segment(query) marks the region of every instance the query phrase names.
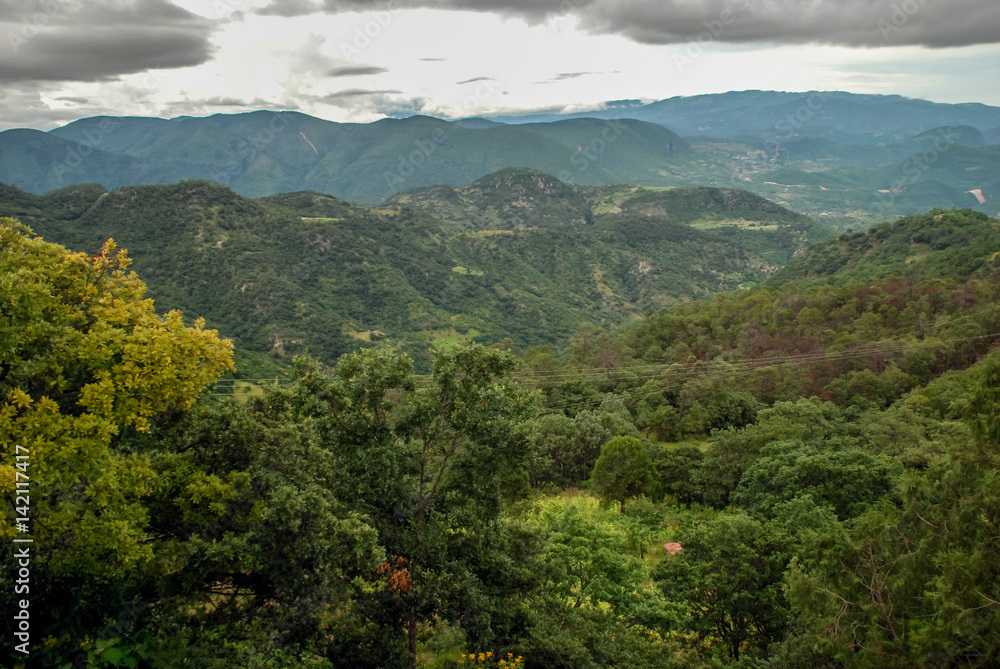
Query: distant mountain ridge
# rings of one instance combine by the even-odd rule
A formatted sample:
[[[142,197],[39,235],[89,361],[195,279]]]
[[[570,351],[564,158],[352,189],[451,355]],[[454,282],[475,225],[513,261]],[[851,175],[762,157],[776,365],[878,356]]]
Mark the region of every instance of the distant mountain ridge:
[[[369,124],[338,124],[296,112],[261,112],[170,120],[126,117],[97,117],[80,120],[49,132],[23,130],[0,132],[0,180],[37,194],[81,181],[98,181],[108,188],[192,179],[209,179],[252,197],[299,190],[315,190],[353,201],[376,203],[403,190],[426,185],[469,183],[496,170],[513,166],[532,167],[577,183],[594,184],[652,180],[671,165],[684,162],[693,154],[689,143],[661,126],[632,120],[610,121],[575,119],[549,124],[506,126],[472,129],[440,119],[418,116],[402,119],[387,119]],[[77,154],[89,154],[78,163]]]
[[[539,123],[584,116],[605,119],[632,118],[669,127],[682,136],[788,138],[801,134],[827,138],[842,143],[893,143],[942,126],[970,126],[982,132],[1000,126],[1000,108],[977,103],[945,104],[893,95],[874,95],[819,91],[801,92],[784,92],[751,90],[691,96],[678,96],[639,106],[619,107],[569,114],[553,113],[489,117],[494,121],[508,123]]]
[[[463,187],[504,168],[534,168],[571,185],[591,186],[629,183],[647,187],[704,186],[746,190],[841,229],[866,227],[890,218],[936,208],[969,207],[992,216],[1000,210],[1000,185],[996,169],[1000,131],[1000,109],[983,105],[944,105],[894,96],[748,91],[663,100],[649,105],[618,106],[585,114],[449,121],[421,116],[362,124],[332,122],[295,112],[262,112],[174,118],[98,117],[82,119],[48,132],[20,129],[0,132],[0,180],[37,195],[76,183],[98,182],[107,188],[200,179],[215,181],[249,197],[309,190],[356,202],[375,204],[402,192],[430,186]]]

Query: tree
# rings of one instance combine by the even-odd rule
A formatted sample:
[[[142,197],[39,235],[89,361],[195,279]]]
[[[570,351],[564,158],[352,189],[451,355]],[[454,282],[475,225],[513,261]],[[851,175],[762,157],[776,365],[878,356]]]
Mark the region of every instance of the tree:
[[[460,620],[470,641],[491,638],[489,592],[503,600],[507,587],[491,564],[501,545],[493,539],[501,512],[501,485],[513,471],[524,470],[529,448],[521,425],[534,411],[529,393],[505,378],[517,363],[510,353],[469,343],[435,352],[430,386],[418,389],[413,384],[411,359],[385,346],[344,355],[329,378],[308,360],[299,362],[300,383],[292,402],[296,421],[315,424],[320,444],[333,454],[328,478],[338,498],[369,518],[388,557],[384,572],[392,587],[359,593],[351,618],[359,621],[349,633],[359,633],[351,656],[338,658],[352,666],[398,666],[400,643],[414,661],[418,623],[431,619]],[[481,605],[472,611],[465,605],[468,597],[478,597]]]
[[[600,456],[595,464],[590,481],[590,488],[607,503],[617,502],[623,514],[625,501],[638,496],[651,494],[656,484],[656,472],[648,452],[639,439],[627,436],[620,436],[612,439],[602,447]]]
[[[661,447],[654,450],[652,458],[657,471],[662,495],[672,495],[677,503],[689,506],[695,502],[701,502],[703,497],[701,483],[695,480],[695,474],[703,461],[704,455],[698,446],[690,444],[680,444],[674,447]]]
[[[150,498],[150,533],[154,549],[146,591],[155,593],[156,629],[189,664],[208,667],[225,659],[233,666],[248,666],[257,657],[334,655],[328,629],[336,611],[345,612],[360,589],[390,589],[378,570],[386,561],[374,527],[335,495],[328,478],[335,466],[331,452],[321,446],[314,424],[291,420],[293,391],[270,389],[243,405],[231,400],[203,402],[176,420],[159,425],[144,443],[160,481]]]
[[[714,390],[703,402],[708,414],[708,428],[721,430],[722,429],[741,428],[754,423],[757,417],[758,412],[762,406],[751,394],[744,390],[723,387],[719,387]]]
[[[559,570],[552,588],[576,608],[586,604],[594,607],[609,603],[617,609],[622,608],[633,592],[640,588],[644,572],[641,562],[628,554],[629,542],[626,519],[610,510],[599,509],[594,501],[556,498],[543,503],[531,517],[533,521],[549,538],[547,560]]]
[[[577,421],[560,414],[546,414],[526,424],[530,432],[530,438],[534,446],[535,458],[531,468],[532,484],[550,482],[564,489],[573,486],[577,486],[587,478],[600,451],[600,442],[596,443],[582,438],[577,426]]]
[[[764,446],[775,441],[798,439],[805,441],[820,441],[829,439],[844,430],[838,407],[830,403],[822,403],[815,399],[800,399],[795,402],[777,402],[773,407],[761,411],[756,423],[739,430],[733,429],[721,431],[714,434],[711,446],[705,454],[702,466],[694,472],[694,481],[703,491],[705,502],[721,509],[729,504],[730,495],[736,488],[744,471],[755,461]]]
[[[996,410],[1000,393],[1000,355],[993,354],[975,367],[969,394],[956,404],[971,429],[974,439],[954,444],[944,457],[929,464],[925,471],[909,471],[902,480],[903,504],[881,503],[850,523],[835,523],[820,532],[804,533],[802,557],[794,562],[790,582],[790,599],[810,628],[807,639],[859,667],[987,667],[1000,663],[1000,553],[996,539],[1000,522],[1000,421]]]
[[[681,553],[665,558],[654,570],[651,576],[668,599],[687,603],[691,627],[707,640],[713,638],[721,640],[730,658],[738,659],[746,646],[762,654],[770,643],[782,638],[789,611],[782,590],[786,565],[790,556],[786,538],[775,525],[762,523],[742,513],[720,516],[716,519],[681,531],[678,540],[682,547]]]
[[[202,389],[231,367],[231,344],[198,320],[186,327],[179,312],[156,315],[152,300],[142,298],[146,287],[134,273],[128,273],[129,258],[110,239],[95,256],[76,253],[33,236],[30,229],[11,219],[0,219],[0,416],[0,494],[12,502],[25,491],[16,484],[28,481],[30,506],[17,516],[27,516],[34,549],[32,601],[36,612],[49,611],[74,619],[72,632],[97,626],[109,610],[121,608],[110,601],[119,595],[121,584],[151,560],[152,548],[147,535],[149,512],[146,501],[158,479],[148,454],[123,447],[122,442],[131,434],[147,432],[154,417],[191,408]],[[22,532],[10,503],[0,515],[0,535],[6,540]],[[33,623],[37,632],[62,626],[40,616]]]
[[[830,506],[841,520],[858,515],[894,490],[899,471],[883,457],[874,456],[858,448],[837,448],[832,445],[810,443],[794,440],[771,443],[762,449],[760,456],[743,474],[731,500],[756,516],[774,518],[780,504],[808,494],[817,504]]]

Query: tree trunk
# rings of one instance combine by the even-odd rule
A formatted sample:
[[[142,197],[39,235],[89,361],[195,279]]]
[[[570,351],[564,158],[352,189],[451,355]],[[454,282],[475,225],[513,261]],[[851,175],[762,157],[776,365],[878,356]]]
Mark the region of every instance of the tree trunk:
[[[416,643],[417,620],[415,611],[410,611],[407,623],[408,643],[408,648],[412,658],[414,669],[416,669],[416,652],[417,654]]]

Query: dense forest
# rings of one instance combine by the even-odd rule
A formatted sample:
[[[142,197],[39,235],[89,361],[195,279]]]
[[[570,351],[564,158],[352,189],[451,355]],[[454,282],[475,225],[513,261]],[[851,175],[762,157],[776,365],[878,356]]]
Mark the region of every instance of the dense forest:
[[[341,355],[387,337],[414,359],[421,373],[430,371],[429,347],[470,340],[492,343],[509,336],[523,346],[564,344],[582,321],[610,328],[640,316],[647,309],[763,281],[809,243],[828,238],[833,233],[804,217],[745,192],[715,189],[647,191],[630,187],[577,188],[532,170],[504,171],[472,188],[471,218],[482,220],[495,209],[519,211],[487,229],[472,229],[432,215],[434,209],[402,204],[377,208],[360,207],[319,193],[301,192],[251,199],[208,181],[191,181],[172,186],[127,187],[110,192],[95,184],[69,187],[38,197],[0,183],[0,210],[26,224],[46,240],[92,252],[110,237],[127,250],[158,306],[200,316],[234,341],[241,378],[275,377],[294,355],[307,353],[330,365]],[[589,221],[578,216],[579,206],[596,212]],[[569,225],[546,227],[548,221],[561,216]],[[621,201],[622,212],[602,211]]]
[[[192,313],[160,312],[114,241],[67,251],[11,218],[0,222],[0,490],[8,502],[1,518],[3,582],[15,583],[15,538],[30,532],[30,656],[10,650],[6,665],[68,667],[290,667],[761,668],[992,667],[1000,661],[1000,422],[1000,222],[974,211],[936,210],[814,245],[770,277],[668,304],[649,303],[637,318],[567,325],[566,346],[511,334],[439,342],[427,352],[426,370],[388,337],[326,360],[299,354],[284,383],[258,385],[245,397],[219,397],[215,381],[233,370],[231,342]],[[648,214],[625,212],[588,233],[647,250],[701,231],[650,225]],[[374,225],[428,221],[415,211],[384,217],[298,194],[277,203],[240,202],[263,217],[305,206],[344,207],[313,212],[318,219],[363,216]],[[2,606],[11,649],[20,596],[4,587]],[[125,212],[124,198],[144,198],[142,188],[95,196]],[[235,219],[216,229],[242,235]],[[35,197],[16,193],[27,213]],[[30,500],[16,484],[30,478]]]

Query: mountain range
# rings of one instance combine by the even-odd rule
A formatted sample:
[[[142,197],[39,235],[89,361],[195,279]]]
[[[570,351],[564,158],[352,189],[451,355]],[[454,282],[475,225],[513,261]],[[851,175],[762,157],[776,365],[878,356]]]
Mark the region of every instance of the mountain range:
[[[976,103],[962,104],[945,104],[895,95],[871,95],[834,91],[784,92],[753,90],[691,96],[680,96],[645,104],[635,100],[610,102],[602,109],[571,114],[553,113],[491,117],[491,121],[504,123],[547,122],[583,116],[604,119],[631,118],[669,127],[683,136],[697,136],[717,138],[789,138],[797,134],[823,138],[842,144],[892,144],[939,127],[964,125],[995,133],[1000,126],[1000,108]]]
[[[532,167],[575,185],[710,186],[744,189],[839,228],[862,228],[886,219],[939,207],[965,207],[996,216],[1000,189],[1000,109],[981,105],[945,105],[893,96],[751,91],[665,100],[648,105],[621,104],[575,116],[552,115],[450,121],[420,116],[364,124],[336,123],[289,111],[173,118],[101,117],[81,119],[48,132],[26,129],[0,131],[0,180],[37,195],[72,184],[96,182],[110,189],[131,185],[178,183],[186,179],[212,180],[250,198],[306,189],[351,201],[376,204],[405,191],[430,186],[462,187],[505,167]]]

